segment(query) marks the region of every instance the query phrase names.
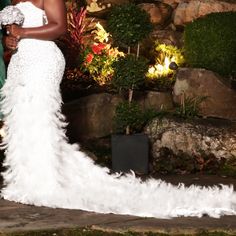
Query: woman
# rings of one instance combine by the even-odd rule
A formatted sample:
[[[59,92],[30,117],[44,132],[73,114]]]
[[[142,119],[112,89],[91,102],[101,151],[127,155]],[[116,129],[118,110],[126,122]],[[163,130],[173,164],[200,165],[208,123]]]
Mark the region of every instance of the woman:
[[[65,32],[66,26],[66,14],[63,0],[34,0],[22,2],[17,1],[13,2],[24,14],[25,20],[22,28],[15,25],[8,27],[9,33],[19,40],[17,52],[12,56],[8,69],[7,81],[1,92],[5,98],[2,103],[5,116],[6,131],[7,135],[4,140],[6,147],[6,158],[4,164],[8,169],[3,174],[5,185],[0,195],[6,199],[33,205],[77,209],[106,213],[128,214],[142,216],[151,216],[165,218],[176,216],[200,216],[205,213],[215,217],[225,214],[236,214],[236,195],[232,187],[224,186],[221,190],[217,188],[206,188],[194,187],[186,188],[182,186],[176,187],[157,180],[149,180],[145,183],[131,175],[126,176],[110,175],[108,169],[96,166],[84,153],[80,151],[77,145],[71,145],[67,142],[64,129],[65,125],[64,118],[60,111],[62,101],[59,91],[59,85],[63,74],[65,62],[60,51],[52,40]]]

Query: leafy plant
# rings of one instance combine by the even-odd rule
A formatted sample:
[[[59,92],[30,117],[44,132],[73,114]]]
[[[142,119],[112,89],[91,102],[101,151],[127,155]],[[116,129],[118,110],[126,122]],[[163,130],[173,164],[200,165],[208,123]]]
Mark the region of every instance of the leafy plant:
[[[152,29],[152,25],[150,21],[150,17],[149,14],[134,4],[130,3],[128,4],[124,4],[116,6],[112,8],[109,16],[107,22],[107,30],[111,33],[113,38],[119,45],[124,46],[134,46],[138,44],[142,40],[150,33]]]
[[[120,58],[119,59],[119,60],[113,63],[114,74],[112,82],[115,87],[119,89],[127,89],[125,90],[135,89],[139,88],[144,82],[145,76],[146,73],[148,68],[147,61],[146,59],[141,57],[137,59],[135,55],[131,54],[129,54],[124,57]]]
[[[84,31],[87,25],[84,21],[86,16],[86,9],[82,7],[79,11],[75,9],[71,9],[67,14],[68,30],[70,34],[71,38],[76,44],[81,45],[84,35]]]
[[[220,75],[228,77],[231,76],[236,77],[236,66],[235,68],[236,60],[236,12],[222,12],[220,13],[213,13],[206,16],[198,19],[187,25],[185,29],[184,36],[184,44],[186,61],[190,66],[203,68],[211,70],[220,74]]]
[[[207,99],[207,96],[188,97],[185,96],[185,92],[184,94],[183,92],[181,100],[181,104],[177,107],[175,111],[175,115],[182,118],[193,118],[197,116],[199,116],[199,106],[203,101]]]
[[[152,109],[150,109],[143,111],[142,110],[139,104],[135,102],[131,102],[126,101],[119,103],[117,107],[116,108],[116,114],[114,118],[115,124],[116,132],[121,133],[127,133],[127,126],[129,130],[128,132],[131,133],[135,133],[140,132],[145,125],[151,120],[155,117],[159,115],[159,113]]]
[[[176,71],[178,67],[183,65],[185,61],[184,58],[183,53],[183,49],[180,49],[172,45],[160,44],[156,41],[155,47],[154,54],[156,58],[155,59],[156,62],[155,65],[149,67],[148,73],[146,75],[146,82],[145,82],[148,87],[155,87],[159,89],[160,90],[167,90],[172,88],[174,82],[174,78]]]
[[[93,40],[85,46],[83,52],[81,69],[84,71],[87,71],[94,81],[95,81],[100,85],[102,85],[110,83],[113,75],[113,69],[112,64],[120,57],[125,55],[116,48],[112,47],[109,41],[109,35],[99,23],[95,25],[97,28],[92,32],[93,36]]]
[[[157,41],[155,44],[155,52],[157,53],[157,57],[156,60],[159,64],[163,64],[165,60],[165,58],[168,58],[170,62],[174,62],[179,66],[183,65],[185,61],[183,53],[183,49],[181,48],[177,48],[177,47],[172,45],[160,44]]]
[[[223,166],[220,171],[221,173],[222,174],[228,176],[236,177],[236,157],[234,157],[236,156],[232,157],[225,161],[224,165]]]
[[[67,2],[67,18],[68,32],[57,40],[57,43],[62,50],[67,62],[67,68],[71,69],[77,67],[79,63],[78,59],[80,54],[83,47],[83,43],[81,43],[85,41],[85,38],[90,37],[84,33],[87,26],[90,23],[85,21],[86,15],[86,9],[82,7],[79,11],[78,9],[78,5],[77,1],[73,0]]]
[[[129,103],[128,101],[120,103],[119,103],[116,108],[115,119],[114,117],[116,131],[119,133],[127,132],[127,127],[129,127],[129,132],[133,132],[138,131],[141,129],[143,121],[142,118],[142,112],[139,105],[138,104],[133,102]]]

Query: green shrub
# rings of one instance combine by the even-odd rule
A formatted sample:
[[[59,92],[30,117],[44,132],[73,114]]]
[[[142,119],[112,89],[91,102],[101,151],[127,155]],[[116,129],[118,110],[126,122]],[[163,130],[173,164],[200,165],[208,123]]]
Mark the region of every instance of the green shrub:
[[[124,101],[124,102],[119,103],[116,108],[115,119],[114,117],[115,124],[115,128],[117,133],[125,133],[127,125],[128,126],[129,126],[130,131],[133,133],[134,133],[141,130],[142,125],[143,121],[142,116],[142,112],[140,107],[137,103],[133,102],[129,103],[128,101]]]
[[[131,55],[127,55],[124,57],[120,57],[119,60],[114,62],[112,66],[114,70],[114,74],[113,76],[112,83],[116,88],[120,89],[135,89],[141,86],[145,81],[145,76],[148,70],[148,66],[147,61],[146,59],[141,57],[137,58],[134,55],[130,54]]]
[[[111,33],[113,38],[119,45],[124,46],[133,46],[144,39],[152,30],[152,25],[150,21],[150,17],[149,14],[134,4],[130,3],[128,4],[124,4],[113,7],[107,21],[107,30]]]
[[[161,113],[156,111],[152,109],[148,109],[144,111],[143,112],[139,104],[135,102],[131,102],[125,101],[121,102],[117,105],[115,114],[114,121],[115,128],[117,133],[126,133],[127,125],[129,128],[131,133],[134,133],[141,132],[144,126],[151,120],[155,117],[160,116]]]
[[[188,97],[186,97],[184,93],[182,95],[182,100],[180,105],[177,105],[176,109],[174,113],[175,116],[180,117],[185,119],[197,117],[199,116],[199,107],[203,101],[205,101],[207,98],[207,96]]]
[[[184,38],[184,45],[186,62],[192,67],[196,67],[208,69],[218,73],[223,76],[229,77],[230,76],[236,76],[236,12],[223,12],[219,13],[213,13],[206,16],[198,19],[187,25],[185,29]]]

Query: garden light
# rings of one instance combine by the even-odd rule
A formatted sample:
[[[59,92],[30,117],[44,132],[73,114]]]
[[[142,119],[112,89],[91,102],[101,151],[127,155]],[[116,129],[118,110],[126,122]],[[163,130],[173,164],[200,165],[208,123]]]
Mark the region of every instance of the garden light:
[[[178,64],[177,66],[176,62],[172,61],[169,65],[169,69],[173,70],[177,70],[178,68]]]

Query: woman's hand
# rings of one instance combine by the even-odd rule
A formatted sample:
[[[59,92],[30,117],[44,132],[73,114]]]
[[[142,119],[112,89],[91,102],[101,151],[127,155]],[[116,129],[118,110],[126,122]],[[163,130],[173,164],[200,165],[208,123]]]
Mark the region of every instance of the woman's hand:
[[[15,50],[17,48],[18,44],[18,39],[10,35],[6,36],[4,36],[3,39],[3,44],[6,49],[11,50]]]
[[[21,39],[23,35],[24,29],[19,26],[15,24],[11,25],[8,25],[6,28],[6,29],[8,33],[8,35],[15,37],[18,41],[19,40]]]

